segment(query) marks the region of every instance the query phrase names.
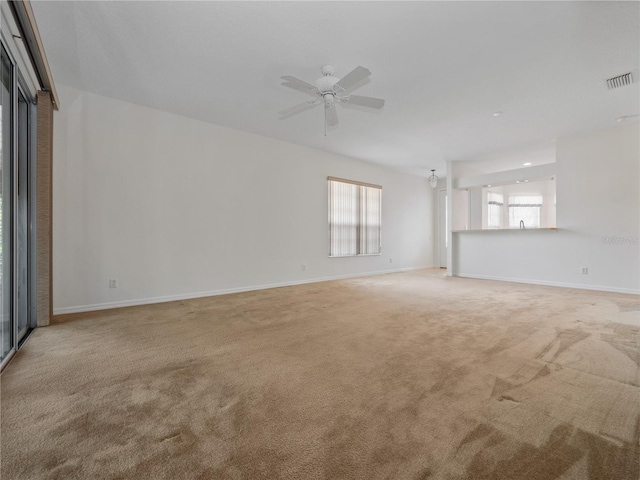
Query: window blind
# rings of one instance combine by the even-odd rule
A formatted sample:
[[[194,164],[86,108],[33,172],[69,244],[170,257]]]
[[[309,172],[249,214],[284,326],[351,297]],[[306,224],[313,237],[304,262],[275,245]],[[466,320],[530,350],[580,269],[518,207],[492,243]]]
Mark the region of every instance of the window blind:
[[[329,255],[333,257],[364,255],[373,255],[381,253],[381,186],[331,177],[328,177],[329,191]]]

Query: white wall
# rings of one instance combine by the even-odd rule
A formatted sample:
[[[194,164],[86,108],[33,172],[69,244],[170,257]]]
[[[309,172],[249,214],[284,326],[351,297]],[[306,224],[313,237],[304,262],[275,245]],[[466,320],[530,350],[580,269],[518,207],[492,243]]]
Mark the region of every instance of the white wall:
[[[453,189],[450,195],[452,206],[451,228],[454,231],[466,230],[470,228],[469,218],[470,220],[469,203],[469,191],[465,190]]]
[[[181,298],[361,274],[433,266],[433,191],[424,178],[409,176],[363,162],[206,123],[60,86],[61,110],[55,114],[54,175],[54,312],[60,313]],[[383,255],[352,258],[328,258],[327,179],[329,175],[383,185]],[[118,280],[118,288],[108,289],[109,278]]]
[[[453,275],[498,279],[634,293],[640,293],[640,167],[639,126],[636,122],[621,125],[600,131],[558,139],[557,145],[557,231],[533,230],[466,232],[453,234]],[[588,267],[588,275],[581,274],[581,267]]]

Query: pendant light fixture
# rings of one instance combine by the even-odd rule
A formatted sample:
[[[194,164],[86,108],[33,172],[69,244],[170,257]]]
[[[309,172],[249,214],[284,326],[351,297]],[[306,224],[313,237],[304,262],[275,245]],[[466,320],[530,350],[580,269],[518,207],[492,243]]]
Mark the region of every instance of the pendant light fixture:
[[[432,173],[428,180],[429,180],[430,186],[435,189],[437,186],[438,182],[438,178],[435,174],[435,169],[432,169],[431,171]]]

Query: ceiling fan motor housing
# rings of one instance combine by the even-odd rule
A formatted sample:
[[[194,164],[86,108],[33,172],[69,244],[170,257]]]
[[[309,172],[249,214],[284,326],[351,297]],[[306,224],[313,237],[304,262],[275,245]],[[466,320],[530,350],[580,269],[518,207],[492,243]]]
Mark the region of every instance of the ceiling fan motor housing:
[[[321,71],[324,76],[328,76],[333,75],[333,74],[335,70],[333,66],[334,65],[326,64],[321,69]]]
[[[334,93],[334,86],[340,79],[331,75],[327,75],[322,77],[315,82],[316,87],[322,95],[329,93]]]

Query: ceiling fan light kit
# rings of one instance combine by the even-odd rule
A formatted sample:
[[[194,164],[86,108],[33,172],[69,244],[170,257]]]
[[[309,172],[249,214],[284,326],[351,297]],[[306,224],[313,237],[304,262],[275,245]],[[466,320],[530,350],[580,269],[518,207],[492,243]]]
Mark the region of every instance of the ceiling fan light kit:
[[[351,104],[380,110],[384,105],[384,99],[357,95],[352,95],[351,92],[362,86],[362,82],[370,76],[371,72],[364,67],[358,66],[344,77],[340,78],[333,76],[335,70],[332,65],[324,65],[321,70],[323,76],[312,84],[291,76],[282,76],[284,86],[295,89],[314,97],[313,99],[283,110],[279,112],[282,118],[299,113],[321,103],[325,104],[325,137],[327,126],[334,126],[338,124],[338,118],[336,108],[336,103]]]

